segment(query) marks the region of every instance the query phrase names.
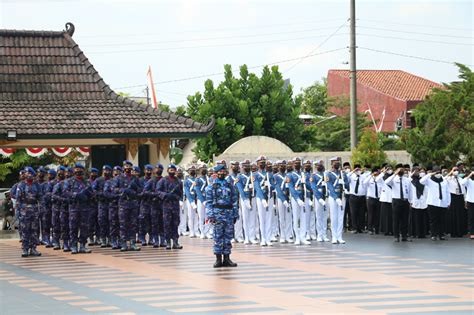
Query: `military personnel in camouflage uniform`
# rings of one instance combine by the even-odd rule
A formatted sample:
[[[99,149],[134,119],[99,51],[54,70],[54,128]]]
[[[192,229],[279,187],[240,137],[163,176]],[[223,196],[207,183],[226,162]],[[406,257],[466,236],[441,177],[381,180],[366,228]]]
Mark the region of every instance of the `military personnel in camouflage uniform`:
[[[209,222],[214,225],[214,245],[213,249],[216,256],[216,261],[213,268],[223,267],[235,267],[238,265],[232,262],[230,258],[231,250],[232,246],[231,241],[234,236],[234,224],[239,219],[238,202],[237,192],[233,185],[226,180],[227,170],[224,165],[215,166],[215,172],[217,173],[217,177],[212,184],[207,187],[206,192],[206,212]]]
[[[115,189],[115,180],[120,176],[122,172],[122,168],[119,166],[115,166],[113,169],[113,178],[105,182],[104,187],[104,196],[109,202],[108,208],[109,212],[108,214],[109,222],[109,229],[110,241],[113,249],[120,249],[119,240],[119,214],[118,205],[119,193],[117,189]]]
[[[151,210],[152,198],[145,193],[145,189],[147,182],[152,179],[153,165],[147,164],[144,168],[145,175],[139,179],[140,195],[139,213],[138,220],[139,227],[138,230],[138,242],[145,246],[152,244],[151,229],[151,216],[150,218]],[[147,244],[146,238],[146,234],[150,235],[149,236],[149,240]]]
[[[16,193],[16,199],[21,204],[20,213],[21,238],[22,244],[22,257],[33,256],[39,256],[42,254],[36,250],[38,239],[38,230],[39,214],[38,203],[41,197],[41,186],[36,182],[34,182],[35,171],[30,167],[25,167],[26,175],[26,179],[17,186]]]
[[[101,248],[104,248],[110,246],[109,221],[109,199],[104,195],[105,184],[111,179],[112,173],[112,168],[108,165],[104,165],[102,168],[102,176],[96,179],[92,184],[92,188],[96,197],[98,204],[98,221],[99,231],[98,236],[100,239],[101,244]]]

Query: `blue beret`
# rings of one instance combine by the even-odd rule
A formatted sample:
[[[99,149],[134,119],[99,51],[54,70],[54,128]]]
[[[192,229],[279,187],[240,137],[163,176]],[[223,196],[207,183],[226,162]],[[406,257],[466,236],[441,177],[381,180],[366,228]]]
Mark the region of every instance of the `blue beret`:
[[[134,165],[133,170],[137,172],[141,172],[141,170],[139,166],[135,166]]]
[[[115,170],[117,170],[122,171],[122,167],[120,166],[116,166],[112,169]]]
[[[66,171],[66,167],[62,166],[59,166],[58,169],[58,171]]]
[[[149,164],[148,164],[144,166],[144,169],[148,170],[152,170],[153,169],[153,165]]]
[[[67,167],[67,171],[71,173],[73,172],[73,168],[71,167]]]
[[[83,165],[80,163],[75,163],[74,168],[85,169],[84,165]]]
[[[176,170],[177,169],[176,165],[172,164],[169,164],[168,167],[168,169],[175,169]]]
[[[24,168],[25,172],[28,172],[34,175],[36,175],[36,173],[34,169],[32,167],[28,166]]]
[[[50,169],[49,171],[48,169],[48,174],[56,175],[56,171],[54,169]]]
[[[214,167],[214,171],[217,172],[222,170],[226,170],[226,167],[224,165],[220,164],[221,165],[218,165]]]
[[[97,168],[92,168],[91,167],[90,172],[97,172],[98,173],[99,172]]]
[[[123,166],[128,165],[133,166],[133,163],[132,162],[128,160],[124,160],[123,162]]]
[[[37,170],[37,172],[46,173],[47,173],[46,169],[42,166],[40,166]]]
[[[164,169],[164,167],[161,163],[157,163],[155,167],[158,168]]]
[[[102,169],[105,170],[112,170],[112,167],[109,165],[103,165]]]

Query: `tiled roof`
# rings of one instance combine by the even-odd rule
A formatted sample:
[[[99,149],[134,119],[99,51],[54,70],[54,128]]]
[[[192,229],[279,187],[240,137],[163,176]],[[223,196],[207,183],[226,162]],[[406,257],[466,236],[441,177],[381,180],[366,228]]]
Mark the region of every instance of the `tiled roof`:
[[[430,93],[433,88],[440,88],[444,87],[440,84],[400,70],[357,70],[357,82],[381,92],[399,99],[409,101],[417,101],[424,100],[426,96]],[[329,74],[333,73],[346,78],[350,77],[350,70],[329,70]]]
[[[17,138],[38,137],[42,135],[55,135],[59,137],[78,136],[93,136],[103,137],[112,135],[116,137],[125,136],[164,136],[182,137],[203,135],[210,131],[214,124],[214,118],[206,125],[194,121],[189,118],[182,117],[143,105],[118,95],[107,85],[72,38],[74,26],[68,22],[66,31],[34,31],[0,30],[0,137],[11,129],[17,130]]]

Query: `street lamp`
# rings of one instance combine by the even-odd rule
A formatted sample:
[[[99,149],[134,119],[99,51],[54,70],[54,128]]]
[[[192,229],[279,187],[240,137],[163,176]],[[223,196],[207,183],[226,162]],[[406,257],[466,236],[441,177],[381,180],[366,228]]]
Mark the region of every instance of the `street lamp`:
[[[12,141],[16,140],[17,134],[16,130],[8,130],[7,133],[7,137],[6,135],[7,140]]]

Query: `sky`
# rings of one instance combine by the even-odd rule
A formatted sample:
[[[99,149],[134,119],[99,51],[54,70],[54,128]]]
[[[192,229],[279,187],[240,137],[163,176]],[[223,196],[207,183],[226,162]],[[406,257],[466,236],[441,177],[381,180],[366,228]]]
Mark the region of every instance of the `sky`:
[[[277,63],[285,78],[289,78],[296,94],[326,76],[329,69],[349,69],[349,0],[167,0],[0,0],[0,29],[64,30],[66,22],[72,22],[76,29],[73,37],[105,81],[116,91],[128,93],[132,96],[144,96],[147,82],[146,71],[151,66],[158,100],[173,107],[186,103],[186,97],[204,89],[204,81],[209,78],[216,83],[222,81],[223,64],[231,64],[236,76],[240,65],[247,64],[254,73],[261,73],[262,65]],[[450,82],[457,79],[458,70],[453,61],[474,66],[473,49],[473,1],[382,0],[378,1],[356,0],[357,48],[357,69],[400,69],[437,82]]]

